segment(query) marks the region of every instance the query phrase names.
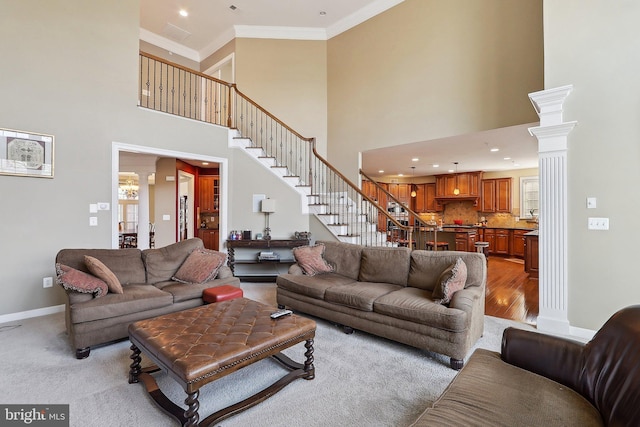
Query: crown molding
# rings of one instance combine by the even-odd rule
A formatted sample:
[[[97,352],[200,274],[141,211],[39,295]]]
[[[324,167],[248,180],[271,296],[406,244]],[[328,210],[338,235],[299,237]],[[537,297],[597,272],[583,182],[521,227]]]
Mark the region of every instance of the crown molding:
[[[391,8],[405,1],[403,0],[379,0],[372,3],[350,15],[344,18],[327,28],[327,39],[334,37],[346,31]]]
[[[346,31],[391,8],[405,1],[403,0],[378,0],[348,16],[327,28],[302,27],[259,26],[237,25],[227,30],[203,49],[198,52],[176,42],[144,29],[140,27],[140,39],[144,41],[199,63],[214,53],[235,38],[281,39],[290,40],[327,40]]]
[[[139,32],[139,38],[144,41],[194,61],[200,62],[201,58],[198,52],[174,41],[168,39],[140,27]]]

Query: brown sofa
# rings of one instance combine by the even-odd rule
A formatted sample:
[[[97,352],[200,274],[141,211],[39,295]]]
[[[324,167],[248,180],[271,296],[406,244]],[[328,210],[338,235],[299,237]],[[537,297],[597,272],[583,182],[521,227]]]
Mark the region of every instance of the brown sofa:
[[[587,344],[530,331],[508,328],[503,335],[501,354],[477,348],[464,367],[438,400],[422,414],[412,427],[445,425],[450,426],[637,426],[640,422],[640,369],[637,364],[640,359],[640,306],[633,306],[621,310],[612,316]]]
[[[61,249],[56,257],[56,265],[61,264],[89,274],[84,257],[86,255],[96,258],[113,272],[122,286],[123,293],[107,293],[99,298],[92,294],[67,289],[66,318],[67,331],[79,359],[89,357],[90,347],[128,337],[128,324],[144,319],[199,306],[203,304],[202,294],[205,289],[226,284],[239,286],[240,282],[226,265],[220,267],[214,279],[200,284],[185,284],[171,279],[193,250],[203,248],[203,242],[198,238],[188,239],[159,249]]]
[[[277,302],[279,306],[286,307],[316,316],[351,328],[360,330],[419,348],[449,356],[451,368],[461,369],[470,349],[483,334],[486,275],[486,261],[483,254],[468,252],[411,250],[407,248],[369,247],[339,242],[321,241],[325,247],[324,258],[335,270],[331,272],[314,275],[306,275],[298,264],[291,266],[288,273],[277,277]],[[459,258],[463,259],[467,269],[467,277],[464,289],[456,291],[448,305],[437,303],[432,294],[442,272]]]

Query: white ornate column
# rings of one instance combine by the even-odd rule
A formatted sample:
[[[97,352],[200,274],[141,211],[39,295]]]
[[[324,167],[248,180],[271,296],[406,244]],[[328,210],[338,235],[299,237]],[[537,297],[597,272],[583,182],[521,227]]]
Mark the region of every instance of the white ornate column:
[[[530,99],[540,118],[540,125],[529,129],[530,134],[538,138],[539,168],[539,311],[537,322],[537,328],[542,331],[569,334],[570,326],[568,319],[568,286],[567,225],[568,221],[567,208],[568,203],[567,188],[567,163],[568,135],[578,122],[564,122],[562,115],[563,104],[573,87],[569,85],[528,94]]]

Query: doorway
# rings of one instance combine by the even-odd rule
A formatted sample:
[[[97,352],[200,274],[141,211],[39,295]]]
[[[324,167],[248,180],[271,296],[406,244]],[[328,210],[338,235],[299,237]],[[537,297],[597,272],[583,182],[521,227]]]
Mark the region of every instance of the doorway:
[[[195,194],[195,176],[179,169],[178,174],[178,226],[177,241],[182,241],[194,237],[194,225],[191,218],[193,218]]]
[[[142,158],[152,156],[158,159],[166,158],[191,160],[219,164],[220,205],[219,218],[219,224],[220,236],[226,236],[227,232],[228,202],[228,159],[195,153],[184,152],[123,143],[112,142],[112,206],[118,206],[118,197],[120,158],[120,152],[130,155],[138,155]],[[159,206],[160,201],[156,198],[155,221],[155,231],[156,247],[161,247],[178,241],[176,230],[178,226],[178,211],[179,203],[177,198],[179,187],[174,191],[170,205]],[[111,248],[119,248],[118,215],[118,209],[112,209],[112,226],[111,233],[112,239]],[[193,204],[195,200],[195,182],[192,178],[192,190],[186,189],[187,201],[191,198],[190,212],[194,212]],[[166,183],[180,179],[174,171],[174,174],[160,177],[161,181]],[[192,227],[190,237],[192,237],[195,230],[193,221],[189,221]],[[191,190],[191,197],[188,196]],[[220,248],[224,247],[220,243]]]

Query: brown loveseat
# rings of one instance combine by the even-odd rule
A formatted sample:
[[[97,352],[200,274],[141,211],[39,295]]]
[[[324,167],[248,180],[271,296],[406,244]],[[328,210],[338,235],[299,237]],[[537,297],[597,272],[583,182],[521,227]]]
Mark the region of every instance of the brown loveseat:
[[[205,289],[226,284],[239,286],[240,282],[226,265],[220,266],[215,277],[203,283],[183,283],[171,279],[192,252],[203,247],[203,242],[198,238],[188,239],[159,249],[63,249],[56,255],[56,265],[59,270],[60,265],[86,273],[90,273],[85,262],[85,255],[91,256],[103,263],[116,277],[122,288],[122,293],[109,292],[100,296],[95,293],[80,292],[66,288],[68,300],[66,304],[66,321],[67,331],[78,359],[89,357],[90,347],[128,337],[128,324],[144,319],[199,306],[203,304],[202,294]],[[58,283],[61,284],[59,271]]]
[[[612,316],[587,344],[529,331],[509,328],[504,331],[501,354],[482,349],[475,350],[468,362],[438,400],[419,417],[412,427],[433,426],[581,426],[638,426],[640,422],[640,306],[633,306],[621,310]]]
[[[483,334],[484,322],[484,306],[486,279],[486,262],[483,254],[467,252],[411,250],[407,248],[369,247],[339,242],[324,241],[318,243],[325,246],[324,258],[328,264],[334,267],[334,271],[313,275],[304,274],[299,264],[295,264],[289,269],[289,273],[277,276],[277,304],[350,327],[416,347],[449,356],[452,369],[460,369],[470,349]],[[434,297],[433,291],[438,285],[441,274],[459,259],[466,265],[467,275],[464,288],[455,292],[448,304],[439,303]]]

